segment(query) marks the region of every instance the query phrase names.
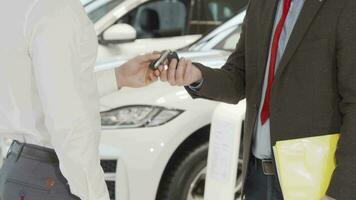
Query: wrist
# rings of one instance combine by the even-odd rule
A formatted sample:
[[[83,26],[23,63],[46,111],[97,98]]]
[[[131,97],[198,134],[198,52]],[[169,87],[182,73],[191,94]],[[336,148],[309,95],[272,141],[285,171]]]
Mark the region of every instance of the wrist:
[[[124,85],[125,81],[124,79],[125,77],[123,75],[121,67],[119,67],[115,69],[116,80],[118,89],[119,89],[125,86],[125,83]]]
[[[197,66],[193,64],[194,68],[196,71],[197,76],[195,81],[193,82],[196,83],[201,83],[203,80],[203,76],[202,72]]]
[[[200,87],[202,84],[203,80],[199,80],[195,82],[194,81],[191,85],[190,83],[190,87]]]

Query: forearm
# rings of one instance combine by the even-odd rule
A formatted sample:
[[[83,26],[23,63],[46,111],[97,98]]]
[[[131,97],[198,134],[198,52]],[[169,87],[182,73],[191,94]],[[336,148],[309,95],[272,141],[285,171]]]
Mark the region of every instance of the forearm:
[[[235,73],[230,72],[225,69],[212,69],[204,66],[200,64],[194,63],[202,71],[203,77],[203,82],[201,86],[198,90],[194,91],[187,87],[188,92],[190,93],[193,98],[204,98],[223,102],[227,103],[231,103],[235,104],[245,97],[244,75],[243,71]]]
[[[197,97],[205,98],[222,102],[235,104],[245,97],[245,36],[246,26],[248,19],[248,13],[242,25],[242,29],[239,41],[237,43],[235,51],[230,55],[227,61],[224,66],[220,69],[214,69],[210,68],[198,63],[194,64],[201,70],[204,82],[198,92],[195,92],[189,89],[189,86],[187,89],[193,98],[199,98]]]

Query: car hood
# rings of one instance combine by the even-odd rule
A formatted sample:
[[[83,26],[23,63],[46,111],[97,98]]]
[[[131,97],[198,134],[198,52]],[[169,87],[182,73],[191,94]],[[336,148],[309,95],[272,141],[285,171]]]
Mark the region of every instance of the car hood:
[[[101,97],[101,110],[104,111],[128,105],[154,105],[186,110],[190,108],[191,104],[188,102],[193,101],[183,87],[172,87],[166,83],[165,84],[159,81],[143,88],[125,88],[111,94]],[[214,68],[219,68],[225,63],[230,52],[218,50],[211,50],[213,51],[197,52],[178,52],[179,56],[191,59],[195,62],[199,62],[207,66]],[[121,58],[114,58],[106,61],[99,61],[96,67],[96,72],[111,69],[122,64],[127,61],[127,59]],[[97,73],[101,75],[106,73]]]

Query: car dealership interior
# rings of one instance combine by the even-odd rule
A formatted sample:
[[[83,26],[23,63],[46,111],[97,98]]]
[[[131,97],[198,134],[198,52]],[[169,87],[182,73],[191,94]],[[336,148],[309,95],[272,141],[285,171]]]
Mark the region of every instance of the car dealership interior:
[[[14,26],[0,35],[5,46],[0,51],[0,106],[0,200],[205,200],[350,200],[356,190],[352,163],[356,160],[349,149],[356,144],[351,132],[343,137],[344,132],[356,131],[351,120],[356,109],[356,90],[353,85],[356,63],[348,52],[356,52],[354,42],[347,44],[355,31],[353,27],[356,5],[349,0],[342,0],[339,4],[330,0],[136,0],[30,0],[26,3],[0,3],[0,19],[10,17],[15,22],[0,21],[4,27]],[[348,184],[351,190],[340,190]],[[351,20],[343,20],[343,15]],[[333,12],[341,14],[334,17]]]

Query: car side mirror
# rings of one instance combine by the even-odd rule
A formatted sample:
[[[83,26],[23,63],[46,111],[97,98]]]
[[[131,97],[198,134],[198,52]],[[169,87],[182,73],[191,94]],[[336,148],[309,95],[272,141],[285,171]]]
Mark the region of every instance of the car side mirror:
[[[107,44],[114,44],[130,42],[134,41],[137,37],[137,33],[136,31],[131,25],[121,23],[123,24],[116,24],[107,29],[103,34],[101,40],[102,43]]]

